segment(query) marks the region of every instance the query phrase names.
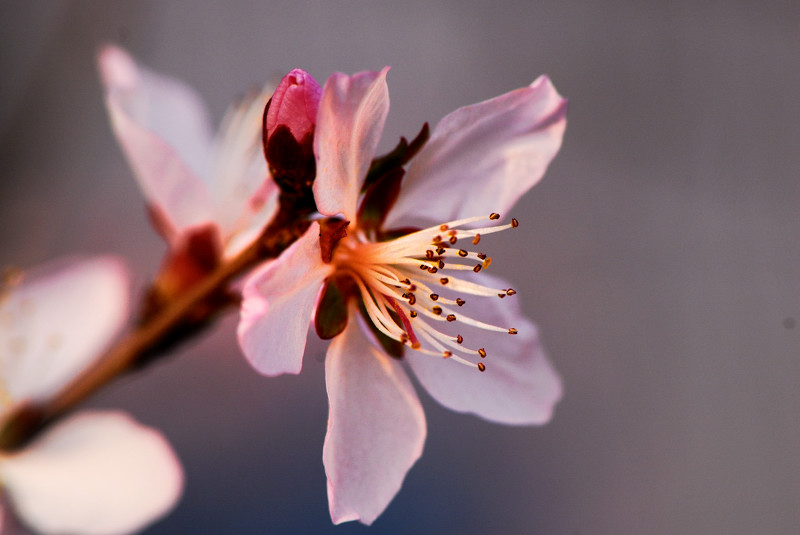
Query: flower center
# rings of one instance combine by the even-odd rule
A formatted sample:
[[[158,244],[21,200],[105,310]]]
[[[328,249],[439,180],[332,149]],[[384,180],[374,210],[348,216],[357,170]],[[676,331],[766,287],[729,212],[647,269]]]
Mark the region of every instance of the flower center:
[[[501,216],[494,214],[458,220],[425,229],[385,242],[372,242],[359,230],[339,243],[333,258],[337,273],[350,275],[359,289],[366,312],[378,331],[416,351],[435,356],[448,358],[484,372],[487,367],[480,360],[488,355],[484,347],[472,347],[472,341],[464,338],[453,326],[466,325],[488,331],[517,334],[516,328],[488,324],[461,313],[461,308],[466,302],[465,296],[503,298],[516,294],[515,290],[494,288],[467,280],[463,273],[477,273],[489,267],[493,259],[483,253],[474,251],[482,236],[519,226],[515,218],[509,224],[492,225]]]

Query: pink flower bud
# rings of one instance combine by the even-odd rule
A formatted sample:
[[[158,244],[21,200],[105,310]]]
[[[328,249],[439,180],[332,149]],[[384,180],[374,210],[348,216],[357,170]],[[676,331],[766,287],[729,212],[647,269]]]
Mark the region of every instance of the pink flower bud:
[[[315,160],[313,150],[313,141],[317,113],[321,96],[321,87],[309,74],[300,69],[294,69],[282,79],[265,110],[263,138],[264,152],[272,178],[283,193],[304,200],[309,207],[313,207],[313,196],[311,189],[315,176]]]
[[[313,132],[321,94],[321,87],[311,75],[300,69],[294,69],[283,78],[274,93],[265,120],[265,136],[268,141],[278,126],[285,125],[289,130],[296,141],[301,142],[306,135]]]

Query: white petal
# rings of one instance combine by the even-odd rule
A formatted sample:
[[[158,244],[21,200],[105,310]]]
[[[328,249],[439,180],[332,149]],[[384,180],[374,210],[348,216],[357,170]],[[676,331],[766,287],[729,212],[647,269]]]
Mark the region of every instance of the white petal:
[[[322,91],[314,140],[314,150],[316,157],[316,176],[313,189],[318,210],[323,214],[332,216],[341,213],[347,221],[355,221],[357,200],[364,180],[382,133],[389,107],[389,98],[386,77],[389,68],[385,67],[381,72],[360,72],[350,77],[337,72],[327,80]]]
[[[409,216],[440,222],[496,212],[505,214],[523,194],[541,179],[549,164],[559,150],[566,124],[566,101],[556,91],[547,77],[541,76],[527,88],[519,89],[487,101],[458,109],[440,121],[428,142],[412,161],[404,180],[402,193],[386,221],[386,226],[395,226]]]
[[[146,197],[163,211],[176,231],[210,221],[213,215],[211,200],[202,179],[207,172],[212,145],[211,130],[205,108],[196,93],[179,81],[159,75],[138,66],[126,52],[114,46],[105,46],[98,58],[101,75],[106,91],[106,104],[114,131],[138,179]]]
[[[244,286],[240,320],[237,331],[240,347],[251,365],[261,374],[272,376],[288,373],[297,374],[301,371],[307,332],[311,320],[314,303],[323,281],[332,271],[332,265],[322,263],[319,241],[320,224],[314,222],[302,237],[294,243],[276,259],[250,276]]]
[[[137,423],[125,414],[116,412],[84,412],[58,424],[21,452],[0,460],[0,475],[16,511],[23,521],[38,532],[45,534],[76,535],[121,535],[135,532],[167,513],[176,503],[181,493],[183,481],[182,471],[173,451],[160,433]]]
[[[271,87],[263,91],[251,94],[229,109],[215,140],[213,166],[208,185],[211,197],[215,207],[215,220],[220,227],[226,244],[226,255],[230,256],[251,242],[273,216],[277,208],[278,188],[271,181],[262,149],[262,118],[265,106],[271,93]],[[252,199],[257,192],[259,199]]]
[[[407,472],[421,455],[426,434],[426,425],[424,413],[413,387],[398,361],[381,352],[366,338],[360,321],[355,321],[357,313],[351,308],[351,318],[345,330],[332,341],[326,356],[326,379],[330,408],[328,428],[323,451],[323,459],[328,480],[328,493],[330,512],[334,523],[357,520],[370,525],[384,510],[400,488]]]
[[[438,402],[454,411],[472,413],[492,421],[508,424],[545,424],[552,417],[554,406],[562,397],[561,381],[542,348],[535,325],[522,315],[517,303],[518,296],[503,298],[473,298],[464,305],[463,312],[479,320],[499,326],[518,329],[518,335],[490,332],[458,324],[457,319],[453,324],[463,339],[463,345],[474,349],[485,348],[488,357],[480,359],[486,366],[485,372],[442,358],[409,351],[405,353],[409,363],[421,383]],[[503,282],[484,275],[482,282],[497,288],[509,288]],[[474,303],[476,310],[469,310]]]
[[[0,295],[0,384],[6,408],[10,402],[49,397],[69,382],[98,357],[127,318],[129,285],[127,271],[119,259],[112,257],[97,257],[83,260],[75,259],[61,260],[24,273],[20,285],[7,290],[6,295]]]

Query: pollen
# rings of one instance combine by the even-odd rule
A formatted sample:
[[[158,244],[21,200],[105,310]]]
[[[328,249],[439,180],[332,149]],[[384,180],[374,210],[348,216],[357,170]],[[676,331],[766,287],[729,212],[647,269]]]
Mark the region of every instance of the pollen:
[[[481,272],[492,264],[492,257],[473,249],[485,235],[519,227],[516,218],[505,224],[499,223],[500,214],[493,214],[447,222],[386,241],[372,241],[372,237],[360,232],[349,233],[339,244],[331,261],[339,276],[348,276],[354,281],[367,317],[381,334],[425,355],[441,357],[483,371],[486,367],[481,361],[488,354],[485,347],[464,345],[464,335],[453,332],[456,325],[469,327],[468,339],[480,342],[481,332],[517,334],[516,328],[482,322],[471,314],[481,312],[480,300],[473,302],[474,309],[464,308],[466,296],[492,298],[512,296],[517,292],[510,288],[499,288],[481,284]],[[462,243],[461,248],[450,247],[457,242]]]

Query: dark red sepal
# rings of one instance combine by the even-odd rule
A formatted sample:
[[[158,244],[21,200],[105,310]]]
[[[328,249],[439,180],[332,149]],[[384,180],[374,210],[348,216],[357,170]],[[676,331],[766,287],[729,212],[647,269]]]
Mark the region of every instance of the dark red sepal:
[[[389,171],[373,183],[367,190],[360,204],[357,216],[358,228],[367,231],[379,229],[396,200],[400,192],[402,179],[405,173],[402,168],[398,167]]]
[[[316,309],[314,319],[314,324],[317,335],[324,340],[333,338],[342,332],[346,327],[348,320],[347,296],[346,283],[342,286],[346,288],[341,288],[335,277],[329,277],[324,283],[321,296]]]
[[[427,121],[411,143],[408,143],[405,137],[401,137],[399,143],[392,151],[380,157],[376,158],[372,161],[366,177],[362,187],[362,191],[366,191],[366,189],[388,172],[396,168],[401,167],[410,161],[413,156],[419,151],[429,138],[429,126]]]
[[[340,219],[331,218],[320,221],[320,240],[321,256],[324,263],[331,263],[334,250],[340,240],[347,236],[347,227],[350,222]]]

